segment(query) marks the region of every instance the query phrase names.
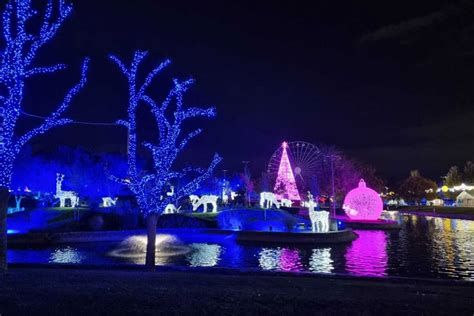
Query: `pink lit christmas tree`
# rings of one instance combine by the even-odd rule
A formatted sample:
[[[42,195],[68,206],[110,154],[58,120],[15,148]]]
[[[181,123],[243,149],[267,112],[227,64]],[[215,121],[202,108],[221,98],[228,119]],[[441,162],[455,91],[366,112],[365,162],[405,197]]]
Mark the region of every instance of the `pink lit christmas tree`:
[[[295,179],[290,163],[287,152],[287,143],[283,141],[282,147],[283,149],[277,177],[274,189],[277,199],[281,199],[283,198],[295,201],[300,201],[301,199],[297,188]]]

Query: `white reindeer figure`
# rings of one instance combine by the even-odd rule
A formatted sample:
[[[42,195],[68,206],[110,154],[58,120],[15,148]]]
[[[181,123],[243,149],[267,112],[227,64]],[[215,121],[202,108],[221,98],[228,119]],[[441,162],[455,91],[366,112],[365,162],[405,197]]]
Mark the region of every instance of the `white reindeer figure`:
[[[316,211],[315,212],[314,207],[318,204],[311,200],[308,203],[309,216],[311,221],[312,227],[312,231],[315,232],[320,232],[324,233],[329,231],[329,212],[325,211]]]
[[[276,208],[280,208],[280,204],[277,199],[275,194],[271,192],[261,192],[260,195],[260,207],[263,208],[271,208],[274,204]]]
[[[177,209],[175,205],[170,203],[166,206],[164,211],[163,214],[172,214],[179,213],[179,211],[181,208],[181,206],[178,208]]]
[[[111,207],[115,206],[118,199],[118,198],[113,199],[110,197],[103,197],[102,199],[103,203],[103,207]]]
[[[239,194],[235,193],[237,192],[231,191],[230,194],[231,200],[234,201],[235,199]]]
[[[166,193],[168,197],[169,196],[173,196],[174,194],[174,186],[170,186],[170,191]]]
[[[292,207],[293,202],[291,200],[283,198],[280,202],[281,206],[288,207]]]
[[[215,213],[217,212],[217,202],[218,196],[212,195],[204,195],[199,198],[197,195],[190,195],[189,197],[192,205],[193,207],[193,211],[196,211],[199,206],[203,204],[203,212],[206,213],[207,211],[207,204],[211,204],[212,206],[212,212]]]
[[[229,200],[229,197],[227,193],[226,192],[225,187],[222,192],[222,204],[227,205]]]
[[[55,198],[59,198],[60,202],[60,207],[65,209],[66,205],[66,200],[68,200],[69,199],[71,204],[71,208],[75,208],[79,203],[79,198],[76,192],[70,191],[62,191],[62,183],[64,179],[64,174],[61,174],[57,173],[56,182],[56,193],[54,196]]]

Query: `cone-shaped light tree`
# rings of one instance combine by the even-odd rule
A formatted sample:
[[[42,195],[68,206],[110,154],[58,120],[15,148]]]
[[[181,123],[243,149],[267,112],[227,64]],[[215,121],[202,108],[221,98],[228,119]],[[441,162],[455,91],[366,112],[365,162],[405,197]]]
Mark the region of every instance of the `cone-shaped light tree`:
[[[143,83],[137,83],[137,74],[141,63],[148,54],[144,51],[136,51],[132,61],[129,66],[117,57],[112,55],[110,57],[118,66],[127,79],[129,86],[128,118],[118,123],[128,128],[128,169],[126,179],[117,179],[127,185],[136,198],[140,211],[147,217],[147,239],[146,266],[153,270],[155,266],[155,247],[157,218],[164,210],[166,205],[185,196],[194,192],[204,180],[210,177],[215,167],[222,160],[219,155],[215,154],[209,166],[205,169],[186,167],[178,170],[175,165],[175,161],[191,140],[202,132],[200,128],[181,136],[181,129],[184,122],[190,119],[202,117],[209,118],[215,117],[216,112],[214,107],[204,108],[194,107],[184,108],[183,103],[183,96],[193,83],[193,79],[184,81],[173,80],[173,87],[163,102],[157,103],[146,93],[153,79],[171,62],[167,59],[147,74]],[[137,109],[141,103],[146,104],[153,115],[158,129],[156,141],[149,143],[142,143],[151,153],[153,160],[153,170],[141,170],[137,164],[137,148],[138,144],[137,135]],[[167,184],[174,181],[182,183],[173,196],[167,196],[166,192],[168,188]]]
[[[283,141],[282,147],[283,149],[277,177],[276,182],[274,187],[274,191],[278,199],[284,198],[295,201],[300,201],[301,199],[299,194],[291,165],[289,159],[287,151],[287,143]]]
[[[79,82],[70,89],[55,110],[35,128],[21,135],[17,133],[18,122],[24,112],[23,96],[28,80],[33,77],[43,74],[51,74],[65,69],[67,65],[61,64],[42,66],[35,65],[37,55],[46,44],[54,38],[63,23],[70,15],[72,11],[72,5],[64,0],[48,1],[44,11],[40,14],[33,8],[31,0],[10,0],[5,5],[2,17],[3,35],[3,46],[0,50],[0,170],[0,273],[7,270],[6,246],[6,217],[13,166],[20,150],[30,139],[51,129],[72,122],[63,116],[74,98],[86,84],[86,76],[89,60],[85,59],[82,65],[82,70]]]

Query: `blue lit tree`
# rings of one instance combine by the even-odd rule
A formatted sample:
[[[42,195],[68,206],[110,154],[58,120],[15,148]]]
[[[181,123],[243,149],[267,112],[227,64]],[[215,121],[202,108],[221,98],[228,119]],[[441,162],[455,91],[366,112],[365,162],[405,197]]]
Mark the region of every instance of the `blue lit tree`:
[[[155,77],[169,64],[170,60],[165,60],[149,72],[142,84],[137,83],[137,77],[139,66],[147,55],[146,51],[136,51],[129,67],[116,56],[110,56],[128,80],[129,90],[128,119],[117,122],[128,129],[128,167],[127,178],[119,180],[127,185],[136,198],[140,210],[147,218],[147,245],[146,266],[154,270],[155,264],[155,249],[157,217],[164,211],[166,205],[196,191],[202,182],[211,176],[214,169],[221,160],[219,155],[215,154],[209,166],[204,169],[188,167],[181,169],[176,168],[175,161],[191,140],[203,131],[199,128],[185,135],[181,135],[182,124],[189,119],[202,117],[209,118],[215,117],[216,113],[215,108],[183,107],[183,96],[193,83],[193,79],[182,81],[174,79],[172,88],[163,102],[158,103],[147,94],[147,90]],[[156,142],[142,144],[151,152],[153,160],[153,171],[141,170],[137,165],[137,108],[141,103],[146,104],[149,108],[155,119],[158,131]],[[182,183],[171,198],[167,196],[168,184],[174,181]],[[169,108],[173,102],[174,108]]]
[[[33,8],[31,0],[9,0],[5,6],[2,18],[4,44],[0,51],[0,190],[0,271],[5,271],[7,267],[6,260],[6,212],[13,167],[17,156],[21,149],[30,139],[51,129],[71,122],[68,118],[63,118],[63,114],[68,108],[74,98],[85,85],[89,59],[83,61],[80,80],[66,94],[59,106],[37,127],[20,136],[16,132],[19,119],[23,112],[23,98],[26,84],[29,78],[44,74],[51,74],[65,69],[66,65],[60,64],[45,66],[35,66],[36,57],[43,46],[54,38],[64,21],[72,13],[72,5],[63,0],[53,1],[48,1],[44,11],[39,19],[37,18],[38,12]]]

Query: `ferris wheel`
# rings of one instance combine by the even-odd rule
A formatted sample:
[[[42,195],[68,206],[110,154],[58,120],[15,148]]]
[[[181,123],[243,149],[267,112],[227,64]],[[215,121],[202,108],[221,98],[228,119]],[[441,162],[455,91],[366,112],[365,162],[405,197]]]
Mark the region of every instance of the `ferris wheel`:
[[[272,180],[275,180],[277,176],[283,152],[284,145],[286,147],[287,153],[297,186],[300,192],[307,191],[311,186],[311,182],[316,180],[318,168],[321,168],[322,154],[318,147],[310,143],[302,141],[292,141],[285,144],[274,151],[268,163],[267,169],[267,173]]]

